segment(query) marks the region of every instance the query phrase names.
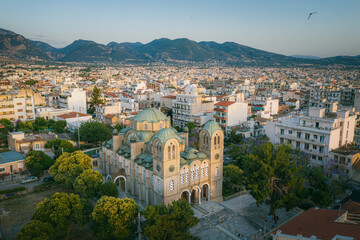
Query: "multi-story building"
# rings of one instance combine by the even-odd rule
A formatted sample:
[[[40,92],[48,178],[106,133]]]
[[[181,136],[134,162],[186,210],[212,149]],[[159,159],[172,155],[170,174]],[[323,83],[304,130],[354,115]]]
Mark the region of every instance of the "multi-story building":
[[[172,101],[173,118],[173,122],[174,126],[184,127],[188,122],[194,122],[201,126],[211,119],[214,107],[214,98],[210,97],[203,96],[198,94],[196,85],[192,85],[188,90],[186,88],[185,94],[177,94],[176,99]]]
[[[332,170],[336,170],[336,173],[343,172],[347,173],[350,177],[352,174],[353,165],[360,162],[360,151],[358,147],[352,144],[348,144],[343,146],[336,149],[333,149],[330,153],[329,159],[329,164],[331,164],[331,168]]]
[[[32,120],[36,118],[35,113],[35,107],[41,106],[45,106],[45,98],[40,95],[42,94],[33,92],[32,89],[20,89],[16,93],[12,94],[8,94],[8,93],[0,95],[0,119],[5,118],[13,121],[22,120],[20,121]]]
[[[151,108],[142,111],[132,118],[129,126],[118,133],[114,130],[112,139],[103,145],[100,155],[102,170],[107,179],[115,182],[118,186],[120,191],[131,193],[146,205],[151,205],[163,203],[168,204],[179,199],[183,198],[190,202],[197,203],[204,201],[222,201],[223,162],[223,148],[224,134],[216,122],[210,121],[205,124],[199,135],[199,149],[191,148],[188,144],[188,132],[178,132],[170,126],[170,119],[156,109]]]
[[[86,92],[83,90],[78,88],[74,88],[70,91],[62,92],[59,96],[59,107],[62,108],[68,109],[73,111],[83,113],[87,113],[86,96]]]
[[[105,121],[105,116],[109,114],[121,114],[122,111],[121,106],[121,102],[117,102],[111,105],[100,105],[95,107],[95,110],[96,118],[103,122]]]
[[[292,116],[281,118],[275,121],[268,121],[265,128],[266,135],[268,136],[273,144],[280,144],[289,143],[292,147],[303,151],[311,155],[311,164],[327,165],[330,151],[352,142],[354,137],[355,115],[349,111],[340,110],[336,113],[326,113],[325,109],[313,108],[309,108],[309,114],[305,116]]]
[[[340,104],[343,106],[353,107],[354,106],[355,94],[355,89],[349,88],[343,88],[341,91],[340,100]]]
[[[37,151],[46,151],[45,146],[46,142],[55,138],[55,134],[41,133],[35,134],[29,133],[31,134],[26,134],[23,132],[10,132],[8,136],[8,140],[9,148],[18,152],[20,152],[26,154],[30,151],[36,150]]]
[[[76,112],[65,113],[67,114],[58,115],[55,120],[59,120],[66,121],[67,127],[70,131],[74,131],[79,128],[82,123],[90,121],[92,118],[92,116],[91,115],[77,112]]]
[[[214,116],[215,120],[226,134],[230,131],[231,127],[238,125],[247,121],[248,113],[248,104],[246,103],[238,102],[226,101],[222,101],[215,104],[214,112]]]

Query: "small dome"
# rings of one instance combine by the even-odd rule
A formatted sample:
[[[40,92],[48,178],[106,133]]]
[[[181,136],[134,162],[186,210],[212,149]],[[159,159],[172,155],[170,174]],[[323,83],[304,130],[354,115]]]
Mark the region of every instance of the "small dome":
[[[206,154],[202,152],[198,152],[197,154],[196,152],[196,156],[200,159],[206,159],[207,157],[207,155]]]
[[[113,129],[112,133],[113,135],[117,135],[118,134],[118,130],[117,129]]]
[[[138,135],[140,139],[141,140],[146,142],[150,141],[153,135],[153,132],[149,131],[141,131],[141,133],[140,131]]]
[[[156,122],[165,121],[169,120],[167,119],[169,118],[160,111],[158,109],[150,108],[151,109],[146,109],[140,112],[130,120],[132,121],[139,122],[143,122],[145,121],[154,123]]]
[[[218,130],[221,130],[220,126],[214,121],[212,120],[210,121],[209,121],[204,125],[203,129],[207,130],[209,133],[211,137],[213,133]]]
[[[162,143],[166,143],[169,139],[174,138],[178,139],[181,143],[183,141],[177,134],[175,131],[170,128],[164,128],[162,129],[151,138],[159,138]]]

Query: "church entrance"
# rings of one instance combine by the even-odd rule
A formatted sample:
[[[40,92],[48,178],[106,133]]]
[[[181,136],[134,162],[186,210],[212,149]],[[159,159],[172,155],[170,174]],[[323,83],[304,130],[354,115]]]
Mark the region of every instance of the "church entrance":
[[[184,199],[190,203],[190,195],[189,191],[186,190],[182,192],[181,195],[181,199]]]
[[[119,176],[115,178],[114,182],[117,186],[120,194],[120,192],[125,192],[125,194],[127,190],[126,187],[126,178],[123,176]]]
[[[200,188],[198,187],[194,187],[191,193],[191,203],[192,203],[200,204],[200,200],[199,196],[200,198],[199,192],[200,194]]]
[[[211,200],[209,198],[210,195],[209,186],[208,184],[204,184],[202,187],[202,199],[203,201],[207,201]]]

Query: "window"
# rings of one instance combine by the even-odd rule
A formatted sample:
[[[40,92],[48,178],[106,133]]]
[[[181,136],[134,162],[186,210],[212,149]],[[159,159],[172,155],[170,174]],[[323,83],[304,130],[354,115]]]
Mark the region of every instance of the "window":
[[[206,165],[205,170],[205,176],[208,177],[209,168],[208,165]]]
[[[301,132],[297,132],[297,138],[301,138]]]
[[[174,189],[174,182],[172,179],[170,182],[170,191],[173,191]]]
[[[215,169],[215,176],[218,176],[219,174],[219,168],[217,166]]]
[[[284,138],[280,138],[280,144],[283,144],[284,142]]]
[[[296,142],[296,148],[300,149],[300,142]]]
[[[185,175],[185,182],[188,183],[189,181],[189,172],[190,171],[186,170]]]
[[[324,138],[325,140],[324,136],[320,136],[320,142],[323,143],[324,143]]]
[[[318,135],[313,135],[313,137],[316,141],[318,139]]]
[[[4,166],[3,168],[0,168],[0,172],[4,172],[5,170]]]
[[[315,160],[316,160],[316,156],[314,155],[312,155],[312,159]]]
[[[98,162],[96,160],[92,162],[94,167],[97,167],[98,166]]]
[[[284,135],[284,129],[281,129],[280,131],[281,135]]]
[[[17,112],[23,112],[23,109],[18,109]]]
[[[160,193],[161,187],[160,180],[158,178],[158,190]]]
[[[349,120],[347,123],[347,128],[349,128]]]
[[[292,140],[288,140],[288,142],[287,140],[288,144],[292,144]]]
[[[307,150],[309,150],[309,144],[305,143],[304,145],[304,149]]]
[[[148,127],[146,123],[144,126],[144,130],[148,130]]]
[[[36,144],[36,149],[39,149],[40,148],[40,144]]]
[[[316,150],[317,148],[317,146],[315,145],[313,145],[313,150]]]
[[[184,184],[184,174],[185,173],[181,172],[180,179],[180,184]]]
[[[168,146],[168,159],[171,159],[171,146]]]
[[[288,134],[292,135],[292,130],[288,130]]]
[[[201,170],[201,178],[205,177],[204,176],[204,167],[202,167]]]
[[[318,158],[319,161],[322,161],[323,159],[320,155]]]
[[[154,186],[154,175],[152,175],[151,178],[151,185]]]
[[[137,165],[136,170],[136,178],[138,178],[139,174],[139,167]]]
[[[173,145],[172,148],[172,158],[175,159],[175,145]]]
[[[199,178],[199,167],[196,167],[195,178],[197,181]]]
[[[191,171],[191,181],[195,180],[194,179],[194,174],[195,172],[193,168]]]
[[[319,153],[323,153],[324,151],[324,147],[319,147]]]
[[[305,139],[308,140],[310,139],[310,134],[309,133],[305,133]]]
[[[146,182],[147,173],[145,169],[144,168],[143,177],[143,181]]]
[[[316,128],[319,128],[319,122],[316,122],[315,126],[316,124]]]

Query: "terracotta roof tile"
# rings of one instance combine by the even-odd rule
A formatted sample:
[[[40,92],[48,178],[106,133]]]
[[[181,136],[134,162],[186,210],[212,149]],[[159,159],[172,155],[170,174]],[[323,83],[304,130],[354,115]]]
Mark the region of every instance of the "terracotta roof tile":
[[[214,105],[219,106],[227,107],[235,103],[236,102],[230,101],[221,101],[219,102]]]
[[[72,112],[68,113],[56,116],[59,118],[66,119],[71,118],[82,117],[86,116],[90,116],[92,115],[76,112]]]

